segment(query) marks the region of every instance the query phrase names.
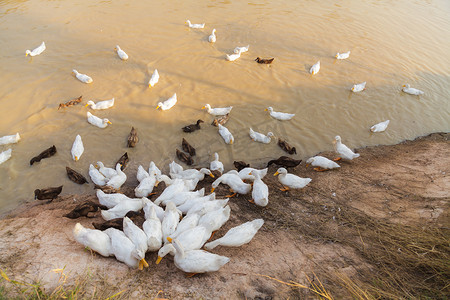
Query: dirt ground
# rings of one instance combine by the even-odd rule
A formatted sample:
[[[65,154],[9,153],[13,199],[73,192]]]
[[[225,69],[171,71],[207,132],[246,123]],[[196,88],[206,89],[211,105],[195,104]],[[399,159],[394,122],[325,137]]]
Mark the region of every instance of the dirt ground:
[[[74,195],[61,197],[48,204],[32,200],[3,218],[0,223],[0,268],[11,278],[27,282],[39,282],[46,293],[52,293],[61,283],[61,274],[51,270],[64,268],[66,286],[87,281],[83,297],[105,298],[124,290],[120,297],[138,299],[158,297],[172,299],[303,299],[316,298],[314,292],[304,288],[290,286],[260,275],[265,275],[287,282],[295,282],[311,287],[320,281],[334,298],[349,298],[354,294],[334,277],[347,278],[363,287],[385,272],[371,255],[378,250],[368,236],[376,231],[373,224],[385,224],[383,228],[399,228],[403,231],[437,229],[446,238],[447,246],[443,251],[447,257],[450,223],[449,209],[450,183],[450,147],[448,133],[437,133],[391,146],[380,146],[357,149],[361,156],[350,162],[342,162],[340,169],[324,172],[317,172],[303,162],[291,171],[299,176],[312,178],[312,182],[304,189],[285,192],[278,190],[281,186],[273,175],[277,167],[272,165],[264,181],[270,186],[269,206],[261,208],[249,203],[250,196],[240,196],[229,201],[232,213],[229,221],[216,233],[216,237],[222,236],[229,228],[256,218],[264,218],[265,224],[250,243],[238,248],[218,247],[211,252],[230,257],[231,261],[218,271],[189,278],[174,266],[172,257],[166,256],[159,265],[155,265],[157,253],[147,253],[146,257],[151,266],[143,271],[131,269],[111,257],[107,258],[94,254],[75,242],[72,233],[74,225],[78,222],[92,229],[92,222],[101,220],[100,212],[93,218],[70,219],[61,217],[77,204],[87,199],[98,201],[94,195]],[[222,184],[216,191],[219,198],[229,192]],[[437,298],[450,294],[448,284]],[[209,190],[212,178],[200,183]],[[405,288],[404,295],[420,296]],[[333,159],[335,154],[329,152],[320,154]],[[124,188],[126,194],[132,193],[134,186]],[[443,279],[448,281],[449,265]],[[9,283],[3,280],[0,284],[7,288]],[[406,253],[399,245],[397,253]],[[252,167],[264,167],[263,163]]]

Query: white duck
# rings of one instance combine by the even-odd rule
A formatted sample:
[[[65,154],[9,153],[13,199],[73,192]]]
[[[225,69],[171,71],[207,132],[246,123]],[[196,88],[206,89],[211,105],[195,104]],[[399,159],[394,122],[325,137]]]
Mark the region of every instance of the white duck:
[[[255,180],[255,176],[252,175],[251,172],[257,172],[259,175],[261,179],[265,177],[268,171],[268,168],[262,169],[261,170],[248,167],[245,168],[238,172],[238,176],[243,180],[249,180],[253,181]],[[232,170],[233,172],[234,174],[235,170]]]
[[[26,50],[26,56],[30,55],[31,57],[36,56],[42,53],[46,48],[45,42],[43,41],[40,45],[31,51],[30,50]]]
[[[335,150],[340,156],[343,159],[347,160],[351,160],[360,156],[360,154],[359,153],[355,153],[344,144],[341,142],[341,138],[340,136],[336,136],[334,141],[333,142]]]
[[[100,128],[105,128],[109,125],[107,124],[113,124],[106,118],[102,119],[94,115],[89,112],[87,112],[87,121],[91,124]]]
[[[360,92],[364,90],[365,90],[366,82],[364,82],[362,83],[353,85],[353,87],[351,89],[352,92]]]
[[[203,226],[211,232],[214,232],[221,228],[229,219],[231,210],[229,206],[229,205],[226,206],[213,211],[208,212],[199,219],[198,226]],[[205,242],[207,241],[206,240],[210,238],[206,236]]]
[[[108,109],[114,105],[115,98],[113,98],[109,100],[100,101],[96,103],[95,103],[91,100],[89,100],[85,106],[85,107],[90,106],[91,109],[98,110]]]
[[[164,209],[158,205],[154,204],[151,200],[147,199],[149,201],[146,201],[144,206],[143,209],[143,210],[145,214],[145,219],[147,219],[151,218],[151,212],[152,206],[155,210],[158,218],[162,223],[162,221],[164,218]]]
[[[223,163],[219,161],[219,157],[218,153],[214,153],[215,158],[214,160],[210,162],[210,170],[213,171],[217,170],[222,174],[224,170],[224,168]]]
[[[218,124],[218,131],[221,136],[224,140],[226,144],[233,144],[234,142],[234,138],[230,131],[225,127],[220,124]]]
[[[162,227],[163,241],[166,241],[167,237],[169,236],[175,231],[180,219],[180,216],[174,203],[172,202],[168,202],[164,213],[164,218],[162,221]]]
[[[107,183],[108,179],[95,168],[94,165],[90,164],[89,169],[89,175],[91,179],[96,185],[103,186]]]
[[[261,179],[259,172],[253,171],[249,173],[255,177],[255,179],[253,183],[252,196],[252,200],[254,200],[249,202],[253,202],[257,205],[263,207],[267,206],[269,200],[268,198],[269,194],[269,190],[268,187]]]
[[[210,238],[211,233],[203,226],[197,226],[187,230],[180,233],[176,238],[181,244],[186,251],[195,250],[200,249],[204,244],[206,240]],[[166,239],[170,242],[174,241],[170,236]]]
[[[387,127],[389,124],[390,120],[386,120],[386,121],[381,122],[372,126],[370,129],[370,131],[375,133],[377,132],[381,132],[385,131]]]
[[[409,84],[406,84],[402,86],[402,91],[409,94],[416,95],[420,95],[424,94],[424,92],[420,90],[415,88],[411,88]]]
[[[150,174],[141,166],[143,165],[139,165],[138,168],[137,172],[136,177],[139,182],[143,182],[141,181],[145,179],[145,178],[150,176]]]
[[[239,46],[235,48],[233,52],[237,54],[238,53],[243,53],[248,51],[249,49],[249,45],[241,47],[239,47]]]
[[[209,212],[219,209],[223,207],[228,203],[229,199],[225,199],[223,200],[216,200],[206,201],[198,205],[193,206],[186,214],[186,216],[189,216],[195,214],[202,216]]]
[[[132,199],[123,194],[119,193],[105,194],[101,189],[97,189],[96,194],[97,197],[99,201],[99,203],[107,207],[108,208],[112,208],[120,203],[120,202],[125,201],[132,200]]]
[[[238,59],[238,57],[239,59],[242,51],[240,50],[236,53],[228,55],[230,54],[226,54],[226,59],[229,61],[234,61]]]
[[[200,170],[192,169],[183,170],[182,172],[176,173],[172,173],[169,175],[173,178],[188,179],[197,179],[200,181],[204,179],[205,175],[209,175],[210,177],[214,178],[214,176],[209,169],[205,168],[201,168]]]
[[[250,242],[261,227],[264,223],[264,219],[255,219],[255,220],[244,223],[238,226],[232,228],[222,237],[209,243],[205,244],[205,249],[211,250],[218,246],[237,247],[241,246]]]
[[[6,150],[1,152],[0,155],[0,164],[4,163],[6,161],[11,158],[12,154],[12,149],[8,149]]]
[[[146,233],[136,225],[126,216],[123,219],[123,231],[128,238],[132,241],[136,248],[131,253],[135,258],[139,260],[139,269],[141,270],[145,267],[149,266],[145,259],[145,254],[148,250],[147,237]]]
[[[120,45],[116,45],[115,49],[113,50],[117,51],[117,53],[120,59],[125,60],[127,60],[129,58],[127,54],[118,46]]]
[[[130,211],[140,211],[149,200],[145,198],[141,198],[143,199],[135,199],[123,200],[115,206],[113,208],[106,210],[102,210],[101,213],[102,216],[106,221],[117,218],[122,218]]]
[[[112,168],[106,167],[104,165],[101,161],[97,161],[97,163],[96,167],[98,167],[99,172],[103,175],[108,179],[110,179],[114,176],[117,175],[117,171],[116,170]]]
[[[84,83],[92,83],[93,81],[93,79],[87,75],[85,74],[79,73],[77,70],[73,69],[72,72],[78,80],[79,80]]]
[[[183,171],[183,167],[179,164],[174,161],[172,161],[169,165],[169,174],[177,174]]]
[[[181,205],[177,207],[178,210],[184,214],[185,214],[193,207],[199,205],[204,202],[215,200],[215,193],[211,193],[211,194],[206,196],[194,198],[190,199],[186,201]]]
[[[151,173],[153,171],[156,175],[157,177],[162,175],[162,172],[161,171],[152,160],[149,165],[149,168],[148,173]]]
[[[111,240],[107,233],[94,229],[90,229],[83,227],[80,223],[76,223],[76,224],[73,230],[73,233],[76,241],[86,247],[98,253],[103,256],[107,257],[113,255]]]
[[[203,109],[207,109],[207,112],[212,115],[216,116],[225,115],[231,112],[232,108],[233,108],[232,106],[221,108],[210,108],[212,107],[208,104],[205,104],[205,106],[201,108]]]
[[[270,116],[278,120],[289,120],[291,119],[296,115],[294,114],[279,112],[275,112],[272,107],[268,107],[265,111],[269,111]]]
[[[350,53],[350,51],[343,53],[337,53],[335,56],[335,58],[340,60],[347,59],[349,57]]]
[[[188,191],[183,191],[176,194],[172,197],[170,199],[166,199],[161,202],[165,206],[169,201],[173,202],[176,206],[180,206],[184,204],[185,202],[195,198],[203,197],[204,195],[205,189],[203,188],[200,190],[192,192]]]
[[[148,87],[153,87],[159,80],[159,74],[156,68],[152,75],[150,79],[148,85],[150,86]]]
[[[166,200],[170,200],[172,198],[177,194],[181,192],[189,191],[185,181],[181,179],[173,179],[175,180],[166,179],[167,175],[163,175],[157,180],[162,179],[166,184],[169,183],[171,184],[164,189],[164,190],[154,202],[157,206],[158,205],[164,201]]]
[[[212,188],[211,193],[214,192],[215,188],[217,188],[220,183],[226,184],[227,185],[236,193],[241,194],[245,194],[249,193],[251,189],[251,185],[244,182],[242,180],[239,176],[237,172],[235,173],[226,173],[217,179],[212,183]]]
[[[191,20],[187,20],[186,22],[190,28],[196,29],[200,29],[204,28],[205,24],[206,23],[198,24],[193,24],[189,21]]]
[[[267,136],[261,133],[253,131],[252,127],[251,129],[250,127],[249,134],[252,140],[258,142],[267,144],[270,143],[271,139],[271,137],[274,137],[274,135],[272,132],[268,132]]]
[[[135,196],[138,197],[147,197],[152,193],[153,189],[156,184],[156,175],[153,171],[150,175],[141,180],[139,185],[135,188]]]
[[[175,92],[169,99],[163,102],[159,102],[156,108],[156,109],[161,108],[161,110],[168,110],[174,106],[177,102],[177,96]]]
[[[74,142],[72,146],[71,152],[73,160],[78,161],[83,153],[84,152],[84,148],[82,140],[80,135],[77,135]]]
[[[122,164],[118,163],[116,165],[116,170],[117,174],[112,177],[109,180],[106,184],[106,185],[111,187],[115,189],[120,189],[120,188],[125,182],[127,178],[126,174],[121,170],[121,165]]]
[[[322,156],[316,156],[309,158],[306,162],[307,166],[310,164],[315,167],[314,170],[319,171],[323,171],[341,167],[337,164],[337,163],[329,159]]]
[[[183,217],[183,218],[179,223],[176,229],[168,238],[169,238],[173,239],[179,237],[177,236],[187,230],[191,229],[197,226],[200,218],[200,215],[196,214],[191,214],[191,215]]]
[[[215,36],[216,29],[213,29],[211,34],[208,38],[208,41],[211,43],[215,43],[216,41],[216,34]]]
[[[319,61],[311,67],[309,73],[310,71],[310,74],[314,75],[318,73],[320,69],[320,61]]]
[[[123,262],[127,265],[132,268],[139,268],[139,260],[132,255],[132,253],[135,248],[134,243],[121,231],[114,228],[109,228],[104,231],[111,239],[111,245],[112,251],[117,260]]]
[[[14,134],[16,135],[11,135],[0,137],[0,145],[4,145],[9,144],[16,143],[21,139],[19,133]]]
[[[160,249],[162,245],[162,233],[161,220],[157,216],[155,207],[151,205],[149,215],[146,214],[146,219],[143,225],[143,229],[147,237],[147,241],[148,251],[154,252]]]
[[[285,188],[279,190],[286,191],[290,189],[290,188],[295,189],[299,189],[303,188],[308,184],[310,183],[312,179],[310,178],[302,178],[296,175],[288,173],[286,169],[284,168],[279,168],[274,175],[274,176],[278,175],[278,178],[279,182],[285,186]]]

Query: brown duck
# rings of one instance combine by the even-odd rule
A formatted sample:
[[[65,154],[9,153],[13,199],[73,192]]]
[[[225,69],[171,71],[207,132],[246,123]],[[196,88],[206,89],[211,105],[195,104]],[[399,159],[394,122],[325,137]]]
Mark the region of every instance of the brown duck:
[[[108,228],[115,228],[119,230],[123,231],[123,218],[117,218],[108,221],[100,222],[94,222],[91,224],[95,227],[94,228],[102,231],[107,229]],[[126,217],[130,218],[137,226],[141,227],[145,220],[145,216],[141,213],[139,212],[129,211],[126,215]]]
[[[193,160],[191,156],[185,153],[180,151],[181,150],[176,149],[176,154],[179,160],[187,164],[187,165],[191,165],[193,164]]]
[[[123,171],[126,167],[129,161],[129,158],[127,152],[125,152],[114,165],[116,166],[119,162],[121,165],[121,170]]]
[[[235,167],[238,171],[238,172],[247,167],[249,167],[251,166],[243,161],[234,161],[233,163]]]
[[[30,165],[32,165],[36,162],[40,162],[42,159],[51,157],[51,156],[55,155],[57,151],[55,145],[53,145],[53,146],[47,149],[42,152],[37,156],[33,157],[30,161]]]
[[[210,124],[216,127],[218,127],[219,123],[221,125],[223,125],[228,122],[229,118],[229,114],[225,114],[227,115],[220,116],[214,119],[212,123]]]
[[[272,164],[274,164],[285,167],[286,168],[292,168],[298,166],[301,162],[303,160],[296,160],[292,158],[286,156],[282,156],[277,159],[269,161],[267,167],[268,167]]]
[[[87,179],[82,175],[76,171],[72,169],[71,168],[66,166],[66,171],[68,176],[70,180],[76,183],[81,184],[88,183]]]
[[[63,186],[58,186],[60,187],[52,187],[40,189],[36,189],[34,192],[35,196],[35,199],[42,200],[50,200],[49,202],[58,197],[59,194],[61,193]]]
[[[81,217],[90,217],[88,213],[93,213],[97,212],[99,208],[104,210],[108,209],[107,207],[100,204],[95,203],[92,201],[88,200],[84,202],[79,204],[71,211],[63,216],[71,219],[75,219]]]
[[[137,135],[137,132],[135,128],[133,126],[127,140],[127,147],[136,147],[134,146],[138,143],[139,139]]]
[[[82,96],[79,97],[73,100],[71,100],[65,103],[60,103],[58,109],[59,111],[59,109],[75,105],[81,102],[82,100]]]
[[[118,193],[121,191],[118,189],[116,189],[112,187],[108,186],[104,185],[106,186],[101,186],[94,184],[94,189],[99,189],[103,191],[104,193],[109,194]]]
[[[263,59],[259,57],[258,57],[254,60],[257,62],[261,64],[271,64],[273,62],[274,58],[267,59]]]
[[[297,154],[296,149],[296,148],[289,145],[286,141],[279,138],[278,140],[278,144],[283,150],[292,155],[293,154]]]
[[[191,156],[195,156],[196,154],[195,148],[193,147],[183,138],[182,143],[182,149],[186,152],[190,154]]]
[[[188,133],[193,132],[197,130],[201,129],[200,124],[204,122],[204,121],[200,119],[198,120],[197,120],[196,124],[191,124],[186,126],[182,128],[183,131]]]

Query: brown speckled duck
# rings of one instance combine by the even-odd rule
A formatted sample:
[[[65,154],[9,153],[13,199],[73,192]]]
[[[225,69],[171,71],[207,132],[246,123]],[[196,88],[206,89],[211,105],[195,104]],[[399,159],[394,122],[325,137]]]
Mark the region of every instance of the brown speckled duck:
[[[296,160],[292,158],[286,156],[282,156],[277,159],[269,161],[267,167],[268,167],[272,164],[276,164],[276,165],[285,167],[286,168],[292,168],[298,166],[301,162],[303,160]]]
[[[278,144],[283,150],[292,155],[295,154],[297,154],[296,149],[296,148],[289,145],[286,141],[279,138],[278,140]]]
[[[219,123],[221,125],[223,125],[228,122],[229,118],[229,114],[225,114],[227,115],[219,116],[213,120],[214,121],[210,124],[216,127],[218,127]]]
[[[195,156],[196,154],[195,148],[193,147],[183,138],[182,143],[182,149],[186,152],[190,154],[191,156]]]
[[[58,109],[58,110],[62,108],[69,107],[77,104],[81,102],[82,100],[82,96],[79,97],[73,100],[71,100],[65,103],[60,103]]]
[[[30,160],[30,165],[32,165],[36,162],[40,162],[42,159],[51,157],[51,156],[55,155],[57,151],[55,145],[53,145],[53,146],[45,150],[38,155],[34,157]]]
[[[118,163],[122,166],[121,167],[122,172],[126,167],[129,161],[129,158],[127,152],[125,152],[119,159],[116,163],[115,165],[117,165]]]
[[[134,146],[138,143],[139,139],[137,135],[137,131],[133,126],[128,137],[127,142],[127,147],[136,147]]]
[[[176,149],[176,154],[179,160],[187,164],[187,165],[191,165],[193,164],[193,160],[191,156],[185,153],[180,151],[181,150]]]
[[[58,186],[60,187],[52,187],[40,189],[36,189],[34,192],[35,196],[35,199],[42,200],[50,200],[49,202],[58,197],[59,194],[61,193],[63,186]]]
[[[88,200],[84,202],[79,204],[71,211],[63,216],[72,219],[74,219],[82,217],[90,217],[88,213],[93,213],[97,212],[99,208],[104,210],[108,209],[107,207],[100,204],[95,203],[92,201]]]
[[[72,169],[71,168],[66,166],[66,171],[68,176],[70,180],[76,183],[81,184],[88,183],[87,179],[82,175],[76,171]]]
[[[274,58],[267,59],[263,59],[259,57],[258,57],[254,60],[257,62],[261,64],[271,64],[273,62]]]
[[[249,167],[251,166],[243,161],[234,161],[233,163],[235,168],[239,171],[238,172],[247,167]]]

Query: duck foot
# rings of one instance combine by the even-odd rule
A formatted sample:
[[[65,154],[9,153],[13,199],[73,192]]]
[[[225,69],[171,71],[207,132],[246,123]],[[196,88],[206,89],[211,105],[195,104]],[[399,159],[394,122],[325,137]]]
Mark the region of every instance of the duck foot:
[[[255,203],[253,199],[247,200],[251,203],[254,204]]]
[[[341,157],[338,157],[332,160],[337,161],[338,161],[342,159]]]
[[[213,231],[211,234],[210,239],[209,237],[208,241],[211,241],[216,231]]]
[[[225,196],[227,198],[231,198],[237,195],[237,193],[233,193],[233,194]]]
[[[158,193],[155,192],[151,192],[153,193],[149,193],[147,197],[152,197],[150,196],[155,195]]]
[[[288,187],[283,187],[285,188],[281,188],[278,190],[285,192],[283,191],[288,191],[291,189]]]
[[[196,275],[197,274],[199,273],[186,273],[186,277],[190,278]]]
[[[317,167],[313,169],[318,172],[328,171],[330,169],[319,168],[321,167]]]

